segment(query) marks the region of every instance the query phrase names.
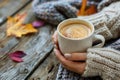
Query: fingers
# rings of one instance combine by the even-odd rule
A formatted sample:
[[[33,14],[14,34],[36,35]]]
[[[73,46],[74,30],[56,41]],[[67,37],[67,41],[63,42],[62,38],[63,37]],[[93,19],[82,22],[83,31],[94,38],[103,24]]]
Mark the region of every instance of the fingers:
[[[64,64],[68,62],[68,60],[64,58],[64,57],[58,49],[54,49],[55,54],[59,61],[63,63],[62,64],[66,65]]]
[[[63,66],[67,69],[74,72],[81,74],[84,72],[86,64],[85,62],[73,62],[76,61],[80,61],[83,60],[81,61],[86,60],[86,53],[73,53],[70,55],[66,54],[65,56],[65,58],[59,50],[59,48],[55,48],[54,51],[56,56]],[[57,34],[56,30],[52,37],[53,39],[54,44],[57,46],[58,46]],[[67,56],[66,57],[66,55],[67,55]]]
[[[87,58],[87,54],[85,53],[70,53],[72,54],[68,53],[63,55],[65,56],[65,58],[69,60],[76,61],[85,61]]]
[[[54,48],[58,48],[57,49],[59,48],[58,43],[57,35],[57,31],[55,31],[52,37],[52,39],[54,43]]]
[[[52,37],[54,43],[56,44],[58,42],[57,37],[57,31],[55,31]]]
[[[85,70],[86,65],[85,61],[84,63],[76,62],[72,62],[70,63],[66,63],[66,65],[62,64],[63,66],[64,67],[69,70],[75,72],[79,74],[83,74]]]
[[[85,61],[87,58],[86,59],[87,55],[86,53],[72,53],[70,54],[66,54],[64,55],[66,59],[74,61]],[[55,31],[52,37],[54,43],[54,47],[58,49],[59,49],[58,46],[57,31]]]
[[[58,49],[54,49],[55,54],[58,59],[62,64],[65,68],[71,71],[81,74],[84,72],[86,64],[85,62],[75,62],[68,60],[65,58],[64,57],[60,52]]]

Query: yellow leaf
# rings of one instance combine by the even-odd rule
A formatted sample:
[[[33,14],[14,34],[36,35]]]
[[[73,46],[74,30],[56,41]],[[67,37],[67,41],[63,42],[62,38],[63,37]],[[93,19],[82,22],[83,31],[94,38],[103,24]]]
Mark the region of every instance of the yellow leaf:
[[[7,36],[12,36],[13,35],[17,37],[22,37],[20,36],[30,33],[34,33],[38,31],[31,25],[33,24],[26,24],[24,25],[22,24],[24,20],[26,15],[24,14],[20,14],[14,17],[15,18],[10,17],[8,18],[7,25],[7,32],[6,30]]]
[[[87,9],[87,0],[82,0],[82,5],[77,14],[79,16],[84,16],[88,15],[86,16],[93,14],[97,12],[97,9],[95,5],[94,4],[90,5]]]
[[[85,13],[85,9],[87,4],[87,0],[82,0],[82,6],[78,12],[77,15],[79,16],[80,15],[84,15]]]

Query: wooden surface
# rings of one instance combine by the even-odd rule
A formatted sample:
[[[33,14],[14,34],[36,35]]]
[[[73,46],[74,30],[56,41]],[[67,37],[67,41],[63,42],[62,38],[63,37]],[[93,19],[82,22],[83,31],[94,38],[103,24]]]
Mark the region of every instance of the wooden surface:
[[[33,0],[0,0],[0,24],[5,21],[8,16],[13,16],[14,15],[22,9]]]
[[[50,56],[46,58],[46,59],[35,71],[29,78],[29,80],[55,80],[58,68],[58,64],[59,66],[58,61],[54,56],[54,53],[53,52],[49,55]]]
[[[52,35],[56,28],[52,26],[48,25],[47,24],[42,27],[37,30],[39,30],[38,33],[28,35],[24,36],[21,38],[10,37],[6,37],[6,21],[4,24],[0,26],[0,80],[55,80],[56,75],[58,66],[58,63],[52,51],[53,49],[53,44],[51,39],[51,35]],[[25,1],[27,2],[29,0],[7,0],[12,2],[10,3],[5,3],[7,4],[2,6],[5,6],[3,7],[0,7],[0,13],[4,14],[4,16],[9,16],[14,13],[10,13],[13,12],[14,12],[24,5],[19,5],[26,2],[23,2]],[[9,58],[8,54],[12,52],[17,51],[17,50],[21,50],[24,51],[27,55],[23,58],[24,60],[24,62],[20,63],[16,63],[14,62]],[[31,3],[29,3],[26,7],[22,9],[18,12],[15,15],[18,13],[26,11],[27,13],[31,8]],[[5,9],[6,11],[4,12],[6,12],[11,9],[11,12],[5,14],[1,12],[1,9]],[[16,3],[14,10],[13,11],[13,7],[10,8],[10,6],[13,6],[13,3],[11,3],[15,1]],[[5,1],[3,0],[2,0],[3,2]]]

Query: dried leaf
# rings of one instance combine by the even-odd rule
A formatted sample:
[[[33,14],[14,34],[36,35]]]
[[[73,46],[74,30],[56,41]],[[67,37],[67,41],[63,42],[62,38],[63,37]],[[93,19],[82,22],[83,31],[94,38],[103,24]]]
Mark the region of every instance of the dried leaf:
[[[84,15],[86,6],[87,4],[87,0],[82,0],[82,6],[79,11],[78,14],[79,15]]]
[[[96,6],[93,4],[89,6],[87,6],[87,0],[82,0],[82,6],[78,12],[78,16],[85,16],[85,15],[90,15],[93,14],[97,12],[97,9]],[[88,7],[88,8],[87,7]],[[87,9],[86,8],[87,8]]]
[[[40,27],[44,25],[44,22],[42,21],[35,21],[31,24],[36,28]]]
[[[7,36],[9,36],[13,35],[17,37],[22,37],[20,36],[30,33],[34,33],[38,31],[31,25],[33,24],[25,24],[25,25],[21,23],[23,23],[26,16],[26,14],[24,13],[21,14],[19,14],[14,17],[15,18],[10,17],[8,18],[7,25]]]
[[[10,59],[16,62],[23,62],[22,56],[23,58],[26,54],[22,51],[16,51],[14,52],[9,54]]]
[[[23,62],[23,59],[16,57],[11,57],[11,59],[15,62]]]
[[[85,15],[89,15],[93,14],[97,12],[96,6],[95,5],[91,5],[85,12]]]

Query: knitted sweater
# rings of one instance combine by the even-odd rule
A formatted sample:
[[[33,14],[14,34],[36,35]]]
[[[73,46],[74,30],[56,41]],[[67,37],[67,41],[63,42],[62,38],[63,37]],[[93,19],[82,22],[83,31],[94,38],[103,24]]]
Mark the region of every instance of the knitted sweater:
[[[86,63],[87,63],[84,73],[81,75],[84,77],[97,76],[101,76],[103,80],[119,80],[120,78],[120,52],[111,48],[114,48],[120,50],[120,39],[119,40],[119,41],[106,48],[91,48],[87,50],[87,59]],[[100,34],[104,36],[106,40],[106,41],[111,39],[114,38],[120,38],[120,6],[120,2],[117,2],[118,0],[104,0],[99,4],[98,8],[99,10],[103,9],[103,10],[96,14],[90,16],[82,17],[77,17],[80,18],[87,19],[93,23],[95,27],[95,34]],[[39,18],[49,22],[50,23],[55,25],[59,23],[63,20],[67,18],[74,17],[76,17],[76,8],[81,2],[81,0],[53,0],[56,2],[52,2],[44,3],[41,5],[38,4],[45,1],[43,0],[34,0],[33,5],[33,9],[35,13]],[[75,77],[77,75],[76,73],[70,72],[60,66],[59,69],[57,76],[57,80],[78,80],[80,76],[78,77]],[[113,3],[109,6],[108,5],[112,2],[116,2],[116,3]],[[70,73],[68,74],[66,75],[63,74],[68,73]],[[106,6],[108,6],[109,7],[104,8]],[[44,0],[47,1],[51,1],[49,0]],[[69,75],[69,74],[73,74],[74,75]],[[74,77],[76,78],[70,78],[73,77]],[[63,12],[62,14],[60,13]],[[92,78],[91,80],[93,80]],[[61,72],[62,71],[64,72]]]
[[[91,48],[87,50],[87,62],[86,60],[87,65],[84,72],[82,76],[86,77],[90,76],[94,76],[98,75],[102,77],[103,80],[120,80],[120,51],[114,50],[110,48]],[[119,37],[120,39],[120,2],[117,2],[110,5],[110,6],[105,8],[100,12],[94,15],[86,17],[81,17],[88,20],[92,22],[94,25],[96,29],[95,33],[97,34],[101,34],[106,38],[104,39],[108,40],[112,38],[117,38]],[[119,42],[118,45],[120,46]],[[81,18],[80,16],[79,18]]]
[[[86,65],[87,63],[84,73],[82,75],[83,77],[87,77],[98,76],[102,77],[103,80],[120,80],[120,39],[115,43],[113,44],[108,47],[104,48],[89,48],[87,51],[87,58]],[[111,39],[114,38],[120,38],[120,2],[116,2],[105,8],[100,12],[96,14],[90,16],[80,17],[77,18],[81,18],[86,19],[90,21],[94,24],[96,31],[95,29],[95,34],[100,34],[104,36],[106,40],[106,41]],[[62,69],[60,65],[57,77],[57,80],[78,80],[78,79],[82,80],[83,79],[88,80],[92,80],[95,78],[91,79],[80,78],[80,74],[78,78],[78,74],[68,71],[67,72],[64,68]],[[98,78],[94,80],[100,80],[102,79]],[[61,77],[61,79],[59,75],[63,75]],[[74,76],[73,78],[69,76]],[[67,73],[67,77],[66,75]],[[77,78],[76,76],[77,74]],[[115,50],[116,49],[118,50]],[[62,71],[64,72],[61,72]]]
[[[57,25],[62,21],[68,18],[74,18],[78,16],[76,14],[78,9],[81,5],[82,0],[34,0],[32,4],[33,11],[37,17],[45,21],[46,22],[51,23],[49,24]],[[88,0],[88,7],[90,4],[94,4],[96,5],[99,3],[97,2],[96,2]]]

